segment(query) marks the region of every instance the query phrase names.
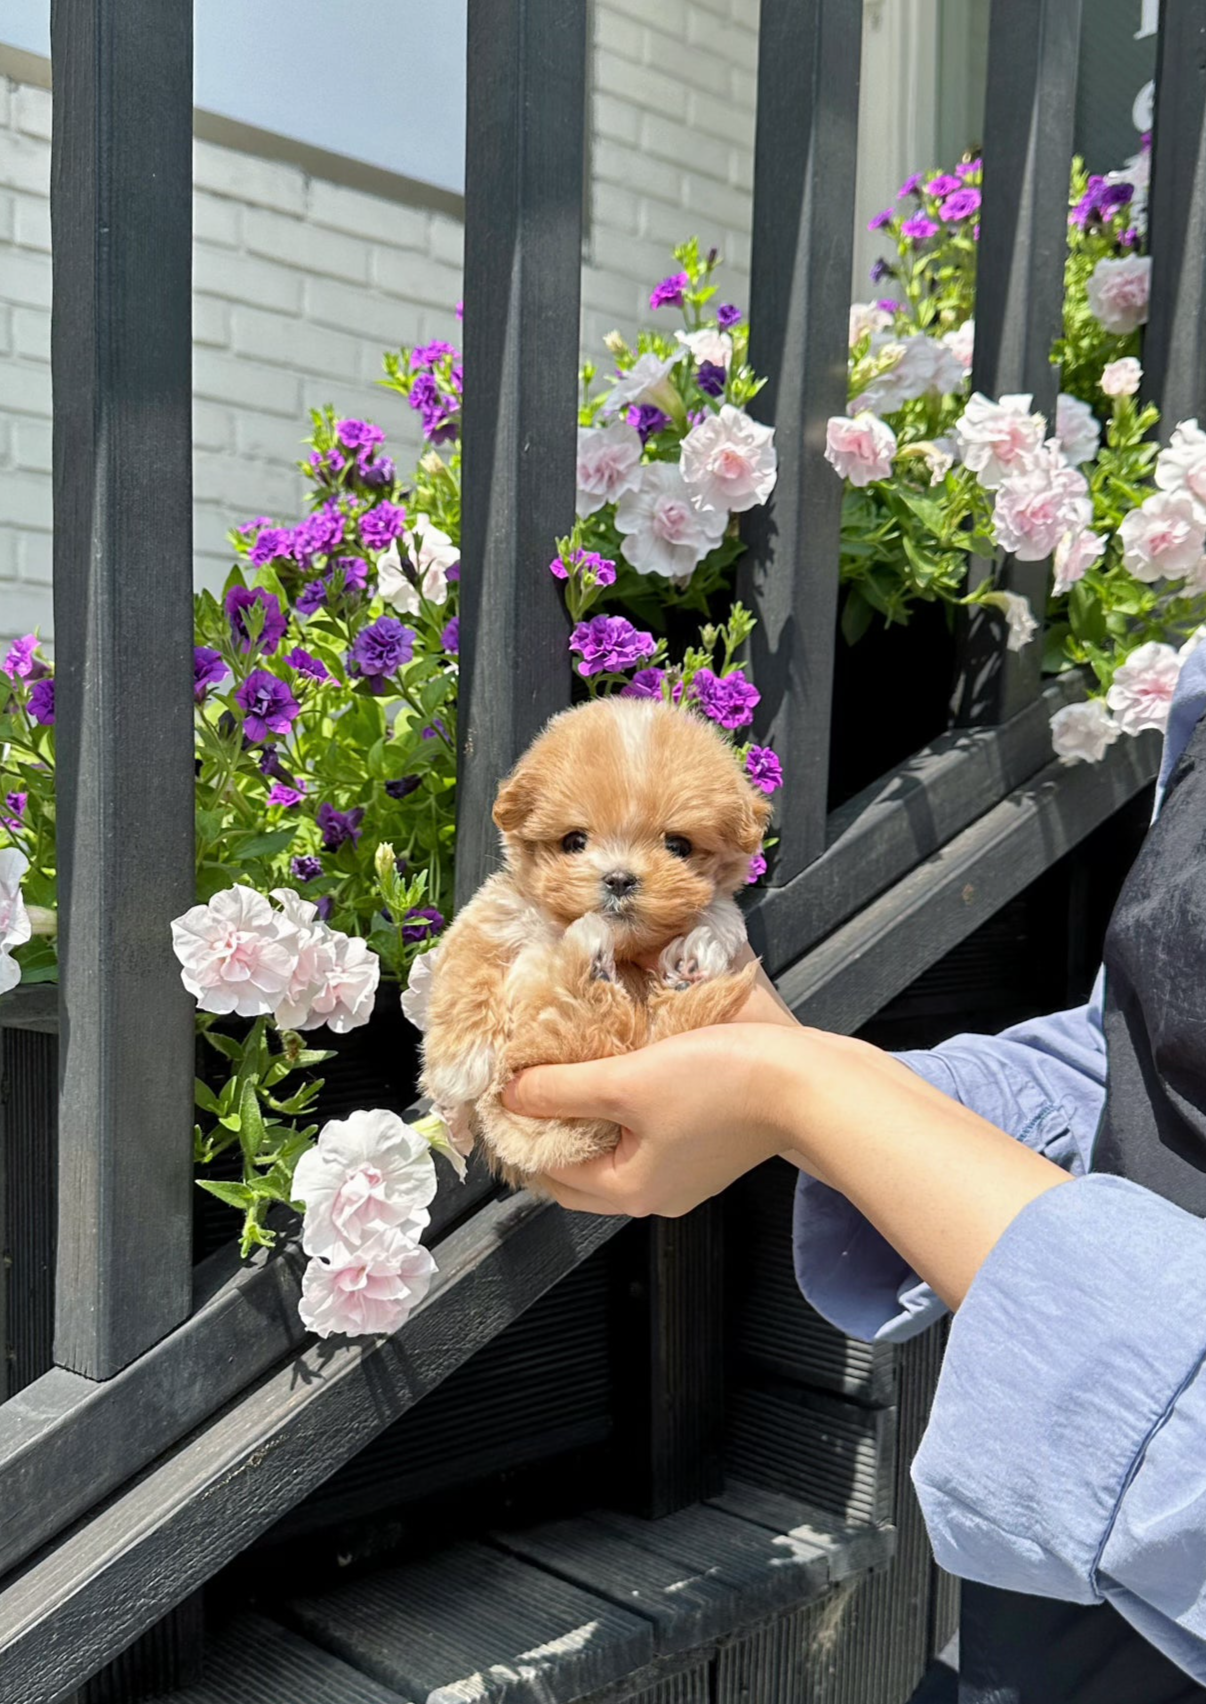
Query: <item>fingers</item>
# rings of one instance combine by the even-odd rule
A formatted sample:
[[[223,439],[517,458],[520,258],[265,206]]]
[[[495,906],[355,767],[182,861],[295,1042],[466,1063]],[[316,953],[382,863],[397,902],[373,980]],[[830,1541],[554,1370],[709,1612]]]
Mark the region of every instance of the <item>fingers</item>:
[[[503,1105],[512,1113],[535,1118],[593,1118],[611,1122],[620,1122],[614,1084],[614,1060],[603,1060],[583,1064],[538,1066],[521,1071],[505,1088],[502,1095]]]

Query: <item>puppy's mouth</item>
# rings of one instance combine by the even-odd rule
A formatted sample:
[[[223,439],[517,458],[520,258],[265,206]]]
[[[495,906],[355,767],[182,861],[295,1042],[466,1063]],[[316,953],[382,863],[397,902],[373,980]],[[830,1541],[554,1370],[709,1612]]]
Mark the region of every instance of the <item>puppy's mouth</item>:
[[[636,893],[618,894],[604,890],[600,910],[608,917],[629,921],[635,920],[638,913],[638,901]]]

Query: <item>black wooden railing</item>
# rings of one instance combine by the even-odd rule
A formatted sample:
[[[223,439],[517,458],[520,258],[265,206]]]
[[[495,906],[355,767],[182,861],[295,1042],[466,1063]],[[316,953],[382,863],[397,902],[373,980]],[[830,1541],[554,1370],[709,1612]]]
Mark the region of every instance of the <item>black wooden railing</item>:
[[[288,1256],[240,1272],[225,1253],[194,1274],[190,1246],[192,1025],[167,926],[191,899],[192,844],[189,277],[190,0],[54,0],[52,19],[56,582],[62,979],[56,1020],[34,992],[0,1010],[0,1036],[58,1029],[60,1068],[55,1364],[0,1408],[0,1575],[27,1563],[0,1591],[0,1700],[60,1697],[138,1635],[597,1247],[616,1228],[521,1198],[490,1202],[453,1230],[449,1201],[436,1203],[442,1280],[395,1344],[307,1350],[295,1311],[297,1264]],[[826,418],[843,407],[852,234],[834,216],[852,200],[862,0],[763,0],[751,311],[756,366],[771,378],[757,405],[778,430],[780,483],[766,514],[753,519],[742,585],[763,620],[754,651],[765,722],[790,774],[776,881],[750,904],[751,935],[802,1016],[853,1029],[1143,786],[1155,763],[1151,740],[1119,742],[1100,766],[1064,771],[1051,762],[1048,716],[1078,685],[1039,686],[1035,656],[1006,653],[1003,622],[987,614],[961,636],[960,727],[831,813],[826,806],[841,491],[821,457]],[[458,885],[463,898],[492,858],[489,802],[498,777],[547,715],[568,701],[564,613],[543,562],[572,519],[585,71],[584,8],[570,0],[470,0],[465,297],[464,553]],[[1058,327],[1079,0],[993,0],[975,381],[988,390],[1029,389],[1050,412],[1055,386],[1045,358]],[[1170,0],[1163,7],[1151,216],[1154,266],[1145,384],[1172,422],[1206,406],[1206,0]],[[686,1226],[650,1229],[643,1256],[650,1507],[698,1494],[722,1389],[712,1351],[720,1335],[720,1228],[707,1211]],[[1046,567],[1009,568],[1010,583],[1042,606]]]

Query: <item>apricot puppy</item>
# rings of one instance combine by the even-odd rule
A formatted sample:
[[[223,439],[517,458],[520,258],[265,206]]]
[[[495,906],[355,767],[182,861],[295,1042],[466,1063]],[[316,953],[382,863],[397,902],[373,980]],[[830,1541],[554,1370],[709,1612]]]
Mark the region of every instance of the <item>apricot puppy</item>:
[[[577,1062],[627,1052],[658,1038],[727,1019],[744,1003],[755,969],[730,969],[746,935],[735,899],[769,822],[770,803],[747,781],[736,755],[710,723],[662,701],[612,696],[555,716],[500,787],[493,814],[502,835],[505,869],[489,878],[457,917],[441,944],[425,1034],[422,1086],[449,1122],[469,1123],[496,1172],[515,1185],[551,1167],[575,1163],[615,1145],[619,1127],[590,1120],[536,1120],[511,1114],[501,1105],[501,1090],[517,1071],[532,1064]]]

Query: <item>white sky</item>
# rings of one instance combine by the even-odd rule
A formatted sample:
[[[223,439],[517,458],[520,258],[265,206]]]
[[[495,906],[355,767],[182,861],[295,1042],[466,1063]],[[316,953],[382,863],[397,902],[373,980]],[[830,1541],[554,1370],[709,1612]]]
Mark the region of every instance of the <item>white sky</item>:
[[[466,0],[259,0],[195,0],[195,105],[458,192],[463,188]],[[49,55],[49,0],[1,0],[0,41],[41,55]]]

